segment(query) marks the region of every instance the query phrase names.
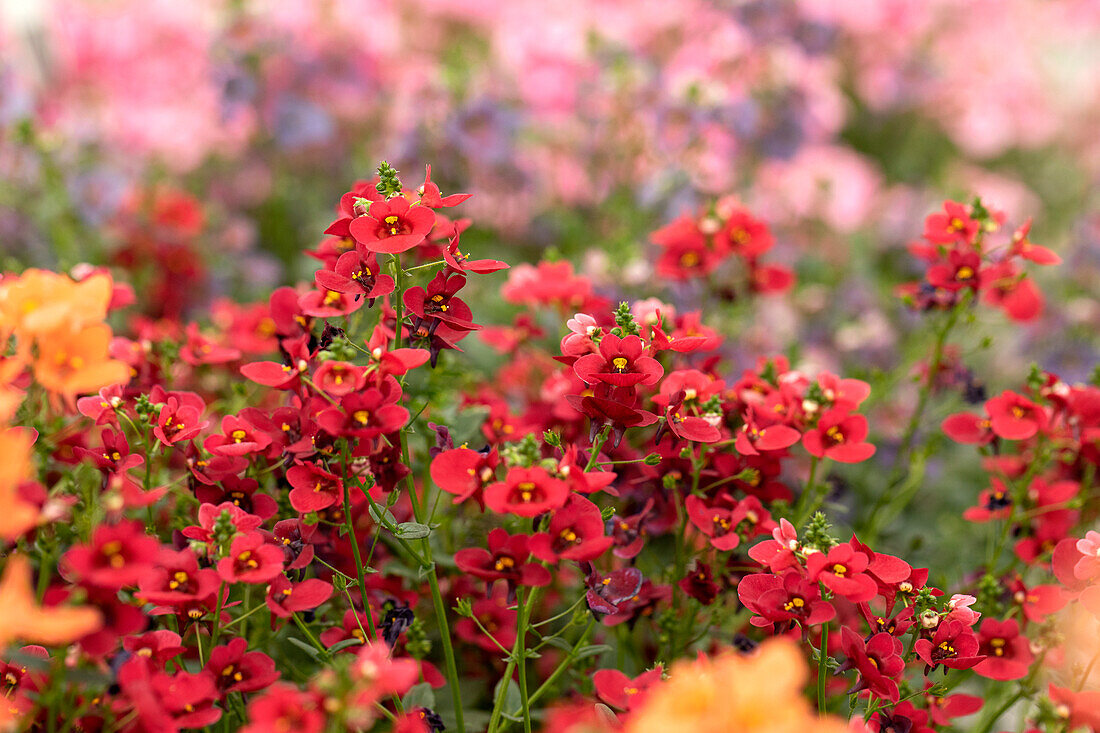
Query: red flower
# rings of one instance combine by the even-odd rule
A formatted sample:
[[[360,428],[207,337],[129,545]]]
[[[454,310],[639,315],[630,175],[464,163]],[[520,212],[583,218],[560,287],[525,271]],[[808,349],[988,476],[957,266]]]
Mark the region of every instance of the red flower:
[[[470,198],[471,194],[453,194],[443,197],[439,188],[435,183],[431,181],[431,165],[426,165],[425,181],[417,190],[421,203],[426,206],[433,208],[447,208],[455,206]]]
[[[598,354],[590,354],[580,357],[573,365],[574,371],[580,379],[590,385],[600,382],[617,387],[632,387],[638,385],[653,385],[660,379],[664,372],[659,362],[645,354],[645,346],[638,336],[631,335],[621,338],[612,334],[607,334],[600,341]]]
[[[488,535],[488,550],[480,548],[464,548],[455,553],[455,562],[459,569],[471,575],[488,581],[490,587],[495,580],[503,580],[507,583],[510,597],[514,594],[515,588],[521,586],[531,587],[548,585],[551,581],[550,573],[546,568],[536,563],[526,561],[530,556],[529,546],[530,537],[523,534],[509,535],[504,529],[495,528]]]
[[[939,665],[954,669],[968,669],[973,667],[985,658],[979,653],[979,640],[972,630],[962,622],[955,620],[943,620],[937,627],[932,639],[922,638],[915,642],[914,649],[919,657],[928,667],[928,672],[932,671]]]
[[[366,368],[342,361],[329,360],[322,363],[313,376],[312,380],[315,385],[332,396],[341,397],[355,391],[363,389],[366,383]]]
[[[116,590],[135,584],[151,569],[160,545],[156,539],[145,535],[141,522],[125,521],[115,525],[100,525],[93,533],[90,544],[73,546],[62,558],[61,563],[64,574],[72,581]]]
[[[736,521],[733,517],[733,509],[715,504],[709,504],[699,497],[690,494],[685,500],[685,508],[692,524],[709,538],[712,546],[719,550],[726,551],[736,548],[740,541],[737,531]]]
[[[241,729],[241,733],[269,733],[273,731],[295,731],[299,733],[322,733],[325,727],[326,717],[321,708],[321,699],[317,694],[299,690],[296,686],[286,683],[278,683],[271,686],[263,695],[253,698],[248,705],[249,724]]]
[[[203,542],[210,543],[214,541],[214,533],[215,524],[222,514],[228,512],[231,523],[237,532],[244,533],[250,532],[258,528],[264,522],[260,517],[250,514],[243,509],[231,502],[224,502],[218,505],[206,503],[200,505],[197,515],[199,526],[192,525],[183,529],[182,534],[187,538]]]
[[[744,606],[757,615],[749,621],[755,626],[765,626],[796,621],[806,628],[831,621],[837,613],[831,603],[822,599],[818,584],[807,579],[800,571],[791,569],[782,575],[755,573],[742,578],[737,587],[738,596]]]
[[[572,495],[564,507],[553,513],[546,533],[534,534],[529,544],[531,554],[548,563],[556,563],[561,560],[592,561],[604,553],[613,544],[613,538],[604,535],[604,523],[600,509],[590,501],[578,495]]]
[[[817,457],[824,457],[845,463],[854,463],[866,460],[875,453],[875,447],[869,443],[863,442],[869,432],[866,418],[860,415],[847,413],[833,408],[823,413],[815,428],[807,431],[803,436],[803,445],[810,454]]]
[[[1032,222],[1030,217],[1015,231],[1012,237],[1012,245],[1009,256],[1018,256],[1041,265],[1056,265],[1062,263],[1062,258],[1048,248],[1032,243],[1028,238]]]
[[[471,260],[459,249],[459,237],[457,233],[449,242],[443,253],[444,260],[450,268],[458,272],[473,272],[477,274],[487,274],[509,268],[508,264],[502,261],[489,259]]]
[[[275,668],[275,661],[266,654],[257,651],[247,652],[247,640],[241,638],[234,638],[226,645],[214,647],[203,670],[212,676],[220,694],[223,698],[229,693],[234,692],[249,693],[259,691],[269,686],[279,678],[280,674]]]
[[[843,627],[841,640],[844,653],[847,657],[844,669],[856,669],[859,673],[858,682],[851,692],[868,690],[874,695],[896,703],[899,698],[899,689],[895,679],[904,671],[905,665],[903,658],[904,646],[900,640],[886,632],[881,632],[873,635],[866,641],[848,627]]]
[[[797,443],[803,437],[798,430],[783,424],[777,424],[761,427],[757,422],[753,408],[749,407],[743,417],[744,423],[741,430],[736,434],[735,447],[740,455],[757,455],[762,451],[774,451],[783,450]]]
[[[464,448],[442,451],[433,459],[430,468],[430,474],[432,479],[440,489],[455,495],[453,503],[458,504],[472,497],[484,509],[483,489],[495,479],[495,469],[499,462],[499,457],[495,449],[487,453]]]
[[[951,439],[962,444],[968,444],[985,445],[992,441],[995,436],[991,429],[991,422],[971,413],[957,413],[946,418],[941,425],[943,432]]]
[[[931,214],[925,220],[924,238],[931,242],[941,244],[964,243],[972,242],[979,230],[981,224],[971,217],[969,207],[954,201],[945,201],[944,206],[944,212]]]
[[[178,393],[167,397],[166,403],[161,407],[156,425],[153,429],[154,436],[165,446],[172,446],[175,442],[194,439],[200,432],[208,427],[211,422],[200,419],[205,406],[199,397],[190,393]]]
[[[281,549],[267,542],[259,531],[236,536],[232,541],[228,556],[221,559],[217,565],[218,574],[226,583],[265,583],[280,575],[283,570],[283,553]]]
[[[543,469],[537,466],[529,468],[514,467],[510,469],[504,481],[494,483],[484,488],[485,503],[492,510],[499,513],[510,513],[527,517],[534,517],[545,512],[563,507],[570,494],[569,486],[563,481],[552,477]]]
[[[774,244],[774,239],[767,224],[751,215],[746,209],[736,208],[728,214],[721,228],[715,236],[715,241],[720,251],[728,251],[748,259],[753,259],[771,249]]]
[[[395,288],[395,281],[390,275],[381,274],[376,254],[368,251],[357,246],[355,249],[340,255],[332,269],[322,269],[315,272],[314,279],[318,289],[364,297],[371,306],[375,299],[392,293]]]
[[[274,578],[268,588],[265,600],[266,604],[273,615],[282,618],[289,618],[292,613],[314,609],[326,602],[333,595],[333,585],[318,579],[307,579],[295,585],[282,574]]]
[[[341,400],[339,407],[330,407],[317,415],[317,422],[328,434],[335,436],[353,436],[363,440],[375,438],[383,434],[399,431],[408,422],[409,416],[408,410],[394,403],[401,397],[401,390],[369,388],[363,391],[346,394]],[[396,383],[391,377],[390,382]]]
[[[213,454],[224,456],[243,456],[263,451],[271,442],[271,438],[248,422],[232,415],[225,415],[221,421],[222,434],[209,436],[204,442],[204,447]]]
[[[407,199],[399,196],[383,201],[376,201],[370,204],[368,215],[354,218],[349,225],[349,233],[356,241],[372,252],[389,253],[398,253],[406,251],[422,243],[426,238],[435,222],[435,214],[428,206],[418,205],[411,205]]]
[[[220,582],[217,572],[210,568],[199,569],[197,556],[190,549],[178,551],[162,550],[154,568],[144,575],[140,581],[137,597],[147,602],[162,605],[179,605],[191,601],[196,601],[213,595]]]
[[[127,439],[122,431],[116,432],[109,428],[105,428],[102,434],[103,450],[92,450],[78,446],[74,447],[74,453],[81,458],[91,459],[99,470],[107,474],[120,473],[143,464],[145,459],[141,455],[131,454]]]
[[[853,603],[867,601],[877,595],[877,583],[865,572],[869,564],[867,555],[854,549],[850,544],[841,544],[832,548],[826,553],[818,552],[810,554],[807,558],[807,569],[811,580],[819,581],[836,594],[844,596]]]
[[[343,493],[343,482],[338,476],[313,463],[303,463],[291,467],[286,474],[287,480],[293,488],[289,494],[291,505],[295,510],[304,514],[325,509],[342,501]]]
[[[1000,395],[990,399],[984,404],[989,415],[990,427],[997,436],[1009,440],[1024,440],[1032,437],[1040,431],[1046,429],[1047,417],[1043,408],[1018,394],[1007,390]]]
[[[666,429],[677,439],[687,440],[696,442],[711,443],[718,441],[721,437],[721,431],[707,419],[688,414],[684,406],[686,391],[681,389],[669,399],[669,403],[665,411],[665,420],[659,428],[655,437],[655,443],[659,443]],[[722,415],[716,415],[715,420],[720,422]]]
[[[1027,675],[1034,658],[1030,650],[1028,640],[1020,634],[1017,621],[1013,619],[1002,621],[987,618],[982,624],[979,634],[980,653],[985,655],[986,659],[975,666],[973,671],[982,676],[996,680],[1007,680],[1022,679]]]
[[[611,706],[627,711],[644,702],[646,690],[652,685],[661,681],[664,668],[659,665],[653,669],[643,673],[632,679],[617,669],[602,669],[595,672],[593,678],[596,693],[602,701]]]
[[[458,273],[449,275],[443,271],[439,271],[425,287],[415,287],[407,289],[403,296],[403,302],[408,311],[419,319],[414,328],[421,322],[428,322],[430,331],[439,326],[434,324],[440,322],[457,331],[465,331],[480,330],[481,326],[473,322],[472,312],[468,305],[455,295],[466,285],[466,277]]]
[[[1012,321],[1025,322],[1035,319],[1042,313],[1044,305],[1043,297],[1031,278],[1022,273],[1010,262],[1002,262],[988,268],[984,278],[987,284],[983,298],[985,302],[1002,309]]]

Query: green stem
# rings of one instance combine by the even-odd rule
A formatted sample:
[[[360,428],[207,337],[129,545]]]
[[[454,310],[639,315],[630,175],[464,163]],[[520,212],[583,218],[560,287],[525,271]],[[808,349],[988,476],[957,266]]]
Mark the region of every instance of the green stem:
[[[585,468],[585,472],[589,472],[593,470],[598,463],[598,457],[601,449],[608,438],[610,428],[605,426],[601,429],[592,446],[590,457]]]
[[[357,582],[361,596],[361,600],[367,620],[371,640],[375,640],[377,636],[366,587],[366,575],[355,530],[351,508],[348,466],[348,446],[346,441],[342,447],[343,489],[343,509],[345,526],[352,549],[353,557],[356,569]]]
[[[429,536],[422,539],[424,555],[423,563],[428,579],[445,659],[446,674],[450,688],[455,711],[457,728],[462,733],[466,731],[463,716],[461,693],[458,683],[459,677],[447,613],[438,581],[436,566],[433,557]],[[417,500],[411,471],[406,476],[406,487],[416,522],[425,523],[424,508]],[[402,460],[406,466],[411,466],[406,427],[400,433]],[[398,260],[397,265],[400,272],[400,264]]]
[[[329,651],[313,634],[302,620],[297,613],[292,612],[291,616],[298,627],[314,647],[326,658],[332,655]]]
[[[947,342],[947,338],[956,325],[960,316],[972,298],[966,293],[950,312],[942,327],[937,331],[932,354],[928,369],[928,377],[922,385],[918,397],[917,404],[907,426],[894,462],[886,489],[877,496],[868,518],[867,541],[872,542],[876,539],[879,528],[879,513],[888,505],[899,504],[912,498],[909,492],[898,493],[894,491],[912,469],[912,457],[913,445],[925,411],[927,407]]]
[[[506,699],[507,688],[517,664],[525,665],[524,651],[525,637],[527,632],[531,609],[537,599],[539,588],[534,588],[525,596],[522,588],[517,613],[517,635],[512,652],[508,659],[505,671],[501,679],[500,688],[491,715],[487,733],[496,733],[500,725]],[[529,699],[525,699],[521,686],[521,698],[523,702],[525,726],[529,726]],[[521,680],[525,687],[524,672],[521,666]]]
[[[816,478],[818,469],[821,459],[814,455],[811,459],[808,479],[803,491],[799,498],[793,513],[796,528],[802,528],[819,506],[824,497],[817,498]]]
[[[546,693],[563,673],[570,668],[579,650],[586,642],[595,626],[595,619],[590,617],[586,627],[567,655],[547,678],[530,696],[528,700],[528,705],[532,705]],[[517,711],[510,717],[519,717],[522,711]]]
[[[401,348],[402,342],[402,328],[403,312],[404,272],[401,265],[400,254],[395,253],[391,256],[394,267],[395,290],[392,304],[395,311],[395,330],[394,349]]]
[[[825,623],[822,628],[818,664],[817,690],[818,706],[819,715],[826,715],[826,683],[828,668],[827,662],[828,658],[828,650],[829,624]]]
[[[213,649],[216,645],[219,633],[219,624],[225,596],[226,584],[223,580],[219,587],[216,602],[216,607],[212,621],[211,640],[211,648]],[[196,630],[196,636],[198,635]]]
[[[528,609],[521,627],[517,629],[518,673],[522,712],[524,729],[524,733],[531,733],[531,726],[530,705],[527,686],[527,678],[526,637],[530,611],[529,606],[521,601],[521,605]],[[521,589],[521,597],[525,589]]]

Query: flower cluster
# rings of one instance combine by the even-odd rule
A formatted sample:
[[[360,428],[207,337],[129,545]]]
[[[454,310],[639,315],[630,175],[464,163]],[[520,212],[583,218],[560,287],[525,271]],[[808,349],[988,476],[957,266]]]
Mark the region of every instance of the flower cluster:
[[[428,171],[415,189],[383,162],[374,178],[353,183],[314,249],[312,278],[251,304],[219,299],[204,318],[185,319],[186,301],[147,303],[104,271],[81,267],[70,276],[32,269],[0,280],[3,385],[0,442],[0,536],[6,544],[0,591],[0,665],[9,719],[34,729],[173,731],[188,729],[464,731],[544,728],[567,731],[724,730],[935,731],[976,713],[988,731],[1021,699],[1034,724],[1094,724],[1093,659],[1084,670],[1052,619],[1075,609],[1096,620],[1100,535],[1088,530],[1100,432],[1100,389],[1034,369],[1023,388],[984,399],[984,415],[958,412],[941,421],[944,436],[979,449],[987,482],[963,515],[983,541],[958,576],[922,565],[893,534],[903,513],[932,497],[919,493],[938,433],[923,435],[925,414],[968,369],[969,355],[947,342],[974,296],[997,302],[1015,319],[1028,281],[1004,274],[1016,257],[1053,265],[1056,257],[1018,232],[1004,251],[988,248],[1002,215],[949,202],[925,224],[928,308],[944,309],[907,429],[891,428],[874,373],[850,373],[790,354],[739,358],[720,308],[754,306],[794,285],[792,273],[759,260],[775,241],[769,225],[729,198],[653,232],[667,291],[632,303],[564,260],[516,265],[470,255],[470,221],[450,215],[468,196],[442,193]],[[188,204],[161,191],[150,194],[158,227],[184,233],[196,220]],[[1041,689],[1040,669],[1061,666],[1063,679]],[[487,325],[500,306],[513,309],[508,325]],[[154,279],[146,297],[157,301],[164,283]],[[830,520],[854,530],[842,543]]]

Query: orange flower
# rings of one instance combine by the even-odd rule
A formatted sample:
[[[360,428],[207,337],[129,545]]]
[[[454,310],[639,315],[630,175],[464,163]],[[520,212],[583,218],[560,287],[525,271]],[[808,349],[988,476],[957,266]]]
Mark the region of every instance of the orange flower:
[[[669,681],[652,687],[642,707],[630,716],[625,728],[626,733],[646,733],[650,731],[669,733],[799,733],[810,730],[820,733],[847,733],[847,726],[836,718],[819,718],[801,692],[808,679],[806,664],[797,646],[787,639],[773,639],[763,643],[756,653],[746,656],[731,650],[711,658],[701,657],[694,661],[683,661],[673,664]]]
[[[20,337],[34,338],[56,330],[63,325],[76,329],[86,324],[101,322],[105,319],[113,288],[111,278],[104,274],[97,274],[77,283],[65,275],[38,269],[28,269],[21,276],[0,280],[0,323]]]
[[[110,328],[104,324],[90,324],[76,331],[71,331],[64,327],[42,335],[38,344],[38,355],[34,363],[35,379],[48,390],[69,397],[82,393],[93,392],[107,385],[128,382],[131,376],[129,366],[123,362],[109,357],[108,348],[112,336]]]
[[[14,540],[36,524],[38,517],[38,512],[35,506],[21,499],[17,492],[19,484],[28,478],[31,469],[30,454],[33,441],[32,431],[0,427],[0,456],[4,456],[0,463],[0,539]]]
[[[50,608],[37,605],[31,583],[31,569],[25,557],[13,555],[8,558],[0,585],[0,608],[4,609],[0,617],[0,648],[4,648],[14,640],[50,645],[68,644],[100,628],[102,621],[100,613],[92,608]]]

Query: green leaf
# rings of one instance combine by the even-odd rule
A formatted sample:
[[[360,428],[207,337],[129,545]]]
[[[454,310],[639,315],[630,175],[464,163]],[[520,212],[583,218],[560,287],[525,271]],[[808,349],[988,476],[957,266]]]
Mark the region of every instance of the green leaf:
[[[431,533],[431,528],[427,525],[415,522],[405,522],[397,525],[394,534],[399,537],[405,539],[419,539],[428,537]]]
[[[604,644],[597,644],[595,645],[588,645],[580,648],[577,652],[574,658],[580,660],[592,656],[596,656],[612,650],[611,646]]]
[[[353,646],[363,645],[363,642],[356,638],[349,638],[336,643],[329,648],[329,651],[334,653]],[[312,649],[316,650],[314,647],[309,647]]]
[[[405,695],[402,702],[405,709],[424,708],[435,709],[436,705],[434,693],[429,683],[425,682],[413,686]]]
[[[520,709],[522,704],[521,697],[518,685],[514,679],[502,680],[494,688],[493,700],[496,700],[500,693],[500,688],[501,684],[507,683],[503,708],[503,711],[508,711]],[[508,712],[504,712],[503,716],[513,721],[517,721],[521,719],[511,716]]]
[[[311,645],[295,637],[288,637],[289,642],[305,652],[313,659],[317,661],[321,661],[321,655],[318,649]]]
[[[397,523],[395,516],[387,509],[382,509],[381,514],[377,511],[377,504],[368,507],[368,511],[371,517],[375,522],[388,528],[395,527]]]
[[[567,652],[572,651],[572,644],[557,636],[544,639],[544,643]]]

